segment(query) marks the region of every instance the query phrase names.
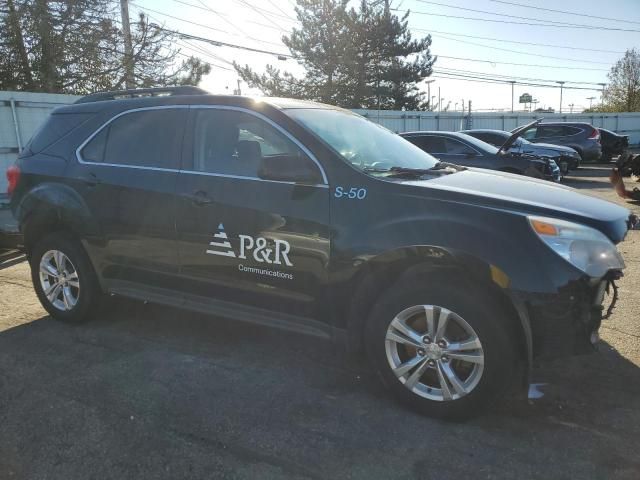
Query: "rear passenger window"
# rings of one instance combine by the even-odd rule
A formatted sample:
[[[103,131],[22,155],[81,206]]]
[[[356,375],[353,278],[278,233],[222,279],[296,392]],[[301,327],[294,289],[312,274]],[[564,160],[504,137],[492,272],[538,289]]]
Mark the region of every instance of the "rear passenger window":
[[[84,161],[109,164],[159,168],[176,169],[180,168],[180,156],[182,136],[182,131],[186,113],[185,109],[168,108],[139,111],[125,114],[117,118],[95,135],[87,145],[81,150],[81,156]]]
[[[564,132],[566,127],[559,125],[549,125],[547,126],[543,125],[539,125],[537,131],[536,138],[560,137],[567,135]]]
[[[431,154],[442,154],[446,153],[446,149],[444,140],[442,137],[430,136],[413,136],[411,137],[406,137],[406,139],[424,151]]]
[[[459,141],[447,138],[445,140],[446,149],[446,153],[452,155],[465,155],[478,153],[470,147]]]
[[[567,126],[564,126],[563,129],[563,134],[564,136],[568,136],[575,135],[581,132],[582,130],[579,128]]]

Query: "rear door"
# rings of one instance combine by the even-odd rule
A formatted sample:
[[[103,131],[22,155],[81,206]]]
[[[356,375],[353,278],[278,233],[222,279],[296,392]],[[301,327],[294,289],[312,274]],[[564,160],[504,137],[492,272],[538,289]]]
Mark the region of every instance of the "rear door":
[[[77,151],[78,162],[70,174],[79,193],[86,201],[99,229],[94,238],[89,238],[87,246],[102,277],[108,282],[138,282],[146,285],[169,286],[178,272],[175,220],[175,191],[179,168],[183,134],[188,108],[171,106],[142,108],[119,114],[93,134]]]
[[[192,107],[186,141],[184,168],[178,179],[178,215],[176,221],[181,262],[181,285],[186,294],[229,302],[297,316],[318,319],[321,306],[322,291],[326,283],[330,249],[329,234],[329,191],[324,172],[310,153],[289,134],[269,119],[250,110],[223,106],[217,107]],[[317,172],[317,182],[305,183],[263,180],[258,175],[262,159],[269,156],[291,156],[301,162],[308,162]]]

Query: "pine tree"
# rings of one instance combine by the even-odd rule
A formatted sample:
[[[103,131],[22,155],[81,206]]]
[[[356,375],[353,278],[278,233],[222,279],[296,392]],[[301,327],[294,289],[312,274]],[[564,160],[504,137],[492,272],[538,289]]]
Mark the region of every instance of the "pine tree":
[[[418,83],[432,73],[432,66],[435,60],[430,54],[431,36],[418,40],[412,39],[408,26],[408,13],[401,18],[391,13],[391,7],[388,0],[382,1],[362,0],[358,8],[347,9],[347,0],[297,0],[296,13],[301,26],[282,40],[305,70],[305,76],[300,79],[269,65],[265,73],[259,75],[247,66],[234,65],[243,80],[268,95],[310,99],[350,108],[417,109],[424,108],[423,94],[419,91]]]

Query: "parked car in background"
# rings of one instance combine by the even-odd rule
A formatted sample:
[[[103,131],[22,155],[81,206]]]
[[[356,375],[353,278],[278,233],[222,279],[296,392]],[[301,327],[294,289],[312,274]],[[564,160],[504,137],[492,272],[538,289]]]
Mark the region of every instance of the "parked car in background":
[[[534,125],[520,132],[521,137],[533,143],[541,143],[567,146],[572,148],[577,151],[583,162],[595,162],[599,160],[601,155],[600,133],[598,129],[587,123],[571,122],[547,122]]]
[[[560,168],[561,174],[566,175],[569,170],[577,169],[580,164],[580,155],[573,148],[565,146],[542,143],[533,143],[519,136],[508,151],[517,154],[530,154],[553,159]],[[482,129],[476,129],[472,130],[465,130],[461,132],[479,139],[496,147],[500,148],[511,137],[512,133],[500,130]]]
[[[526,154],[509,152],[512,142],[518,139],[517,135],[511,135],[511,139],[505,142],[503,148],[497,148],[492,145],[467,134],[458,132],[423,131],[421,132],[407,132],[400,135],[424,151],[443,161],[458,165],[482,168],[530,176],[558,182],[561,177],[559,168],[553,160]]]
[[[599,131],[601,136],[602,158],[605,161],[610,161],[613,156],[621,155],[629,146],[629,136],[624,135],[620,135],[607,129],[599,128]]]

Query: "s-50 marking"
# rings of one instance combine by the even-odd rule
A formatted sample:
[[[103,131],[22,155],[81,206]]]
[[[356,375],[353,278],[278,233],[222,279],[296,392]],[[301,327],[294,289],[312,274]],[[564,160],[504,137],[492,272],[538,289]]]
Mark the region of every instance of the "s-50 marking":
[[[534,359],[592,351],[603,316],[603,293],[621,274],[625,265],[616,247],[636,221],[626,209],[540,180],[441,162],[408,141],[347,110],[302,101],[209,95],[194,86],[98,93],[56,110],[20,154],[8,177],[11,206],[31,265],[34,287],[43,306],[56,319],[76,323],[92,318],[103,294],[117,294],[331,338],[368,357],[372,369],[396,397],[428,415],[455,418],[470,416],[502,394],[513,378],[528,380]],[[503,145],[506,150],[528,125],[516,129]],[[345,208],[345,201],[363,201],[355,208]]]
[[[335,189],[334,196],[337,198],[342,198],[362,200],[366,197],[368,191],[364,188],[352,187],[345,187],[337,186]]]

